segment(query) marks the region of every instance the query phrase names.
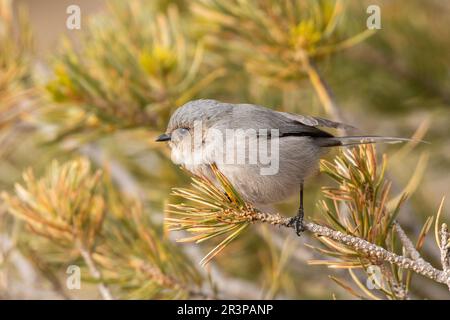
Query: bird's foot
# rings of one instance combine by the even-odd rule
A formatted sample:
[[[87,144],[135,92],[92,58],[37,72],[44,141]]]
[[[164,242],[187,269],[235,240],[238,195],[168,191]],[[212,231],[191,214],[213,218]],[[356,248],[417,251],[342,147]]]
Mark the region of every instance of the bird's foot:
[[[300,236],[306,229],[304,225],[304,218],[303,214],[299,214],[292,218],[291,218],[288,224],[288,227],[294,227],[297,235]]]

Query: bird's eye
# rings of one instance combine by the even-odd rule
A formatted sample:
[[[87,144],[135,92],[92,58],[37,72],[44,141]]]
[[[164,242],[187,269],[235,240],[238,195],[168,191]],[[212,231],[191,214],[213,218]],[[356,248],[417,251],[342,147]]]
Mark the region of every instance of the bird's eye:
[[[189,129],[187,128],[179,128],[178,131],[181,132],[179,133],[183,135],[188,133],[189,131]]]

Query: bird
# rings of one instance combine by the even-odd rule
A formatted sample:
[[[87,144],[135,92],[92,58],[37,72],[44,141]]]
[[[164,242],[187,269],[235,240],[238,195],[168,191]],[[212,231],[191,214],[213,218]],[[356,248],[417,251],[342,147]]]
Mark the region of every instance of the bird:
[[[200,99],[188,102],[176,109],[171,116],[165,132],[155,139],[159,142],[167,142],[171,150],[171,158],[173,162],[180,165],[192,173],[206,177],[211,181],[217,181],[210,166],[215,165],[245,200],[257,208],[282,202],[295,194],[299,194],[299,207],[295,216],[290,219],[290,225],[294,227],[299,236],[304,230],[304,216],[303,193],[305,180],[318,171],[320,159],[330,147],[344,147],[370,143],[394,143],[412,140],[407,138],[366,135],[356,135],[336,136],[322,129],[329,128],[345,131],[356,131],[353,126],[323,118],[278,111],[262,106],[246,103],[233,104],[210,99]],[[261,145],[271,150],[265,154],[274,162],[271,172],[267,161],[262,161]]]

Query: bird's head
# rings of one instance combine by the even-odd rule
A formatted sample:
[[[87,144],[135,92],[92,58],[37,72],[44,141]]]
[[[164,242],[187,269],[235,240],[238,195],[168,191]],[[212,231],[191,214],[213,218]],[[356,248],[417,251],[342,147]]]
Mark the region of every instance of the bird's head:
[[[169,146],[173,147],[180,143],[182,143],[187,139],[192,139],[195,130],[200,130],[199,134],[203,137],[206,129],[212,126],[222,112],[224,111],[220,102],[213,100],[200,99],[191,101],[178,108],[172,115],[169,121],[166,132],[161,135],[155,140],[159,142],[169,142]]]
[[[155,140],[159,142],[167,141],[172,151],[172,160],[176,163],[184,163],[193,159],[189,159],[196,156],[194,153],[195,148],[203,147],[208,130],[223,116],[223,112],[227,109],[222,103],[215,100],[206,100],[203,99],[191,101],[178,108],[172,115],[169,121],[166,132],[161,135]]]

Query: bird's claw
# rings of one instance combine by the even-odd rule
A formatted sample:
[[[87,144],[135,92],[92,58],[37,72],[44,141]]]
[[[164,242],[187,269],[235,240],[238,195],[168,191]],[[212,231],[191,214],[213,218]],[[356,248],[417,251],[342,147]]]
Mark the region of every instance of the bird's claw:
[[[294,227],[297,235],[300,236],[306,229],[304,225],[304,221],[303,217],[304,216],[299,214],[292,218],[290,220],[288,224],[289,227]]]

